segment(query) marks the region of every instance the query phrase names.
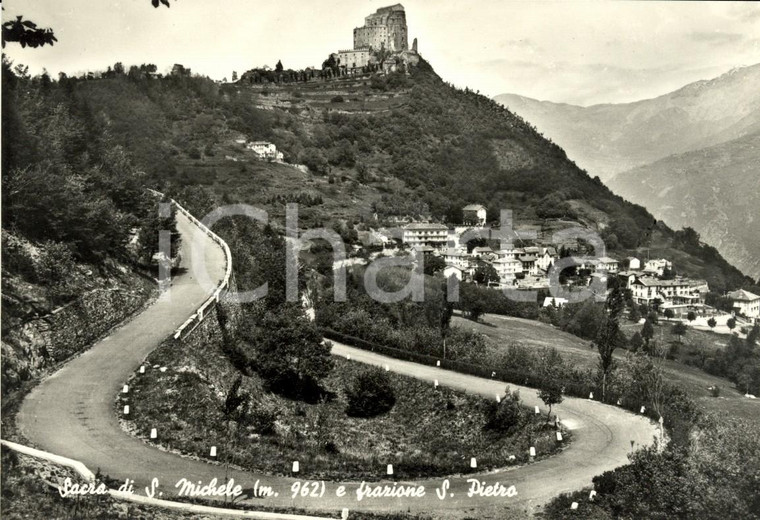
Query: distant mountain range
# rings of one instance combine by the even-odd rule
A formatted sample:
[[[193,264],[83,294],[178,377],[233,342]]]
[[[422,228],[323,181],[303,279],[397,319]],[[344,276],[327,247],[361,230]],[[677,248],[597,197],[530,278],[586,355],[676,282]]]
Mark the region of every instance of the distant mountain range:
[[[534,125],[546,136],[557,142],[578,165],[605,181],[617,173],[652,162],[670,155],[694,150],[738,138],[760,129],[760,64],[749,67],[735,69],[715,79],[695,82],[671,93],[651,99],[622,104],[604,104],[585,107],[541,101],[512,94],[495,96],[496,100]]]
[[[733,70],[715,79],[695,82],[673,92],[656,98],[623,104],[607,104],[585,107],[541,101],[512,94],[499,95],[494,99],[536,126],[538,130],[564,148],[569,157],[593,176],[598,176],[614,191],[631,201],[645,206],[657,217],[674,227],[690,226],[697,230],[705,241],[719,249],[728,260],[754,278],[760,277],[760,126],[760,64]]]
[[[704,241],[718,248],[725,257],[744,272],[756,279],[760,276],[760,131],[750,135],[710,147],[669,157],[615,176],[607,183],[613,191],[626,198],[643,204],[658,218],[676,228],[689,226],[697,230]]]

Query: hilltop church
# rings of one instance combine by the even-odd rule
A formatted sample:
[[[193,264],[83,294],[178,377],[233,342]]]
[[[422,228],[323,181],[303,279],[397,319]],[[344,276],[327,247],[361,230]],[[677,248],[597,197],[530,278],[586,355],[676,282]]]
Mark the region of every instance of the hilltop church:
[[[416,63],[417,60],[409,59],[408,31],[404,7],[400,3],[392,6],[380,8],[374,13],[366,17],[364,26],[355,28],[353,34],[353,49],[340,51],[336,54],[341,66],[349,70],[361,69],[374,62],[375,53],[383,49],[395,55],[402,56],[402,61]],[[410,53],[416,54],[417,43],[415,39]]]
[[[370,48],[377,50],[384,48],[389,51],[394,52],[408,50],[408,40],[406,18],[404,7],[400,3],[392,6],[381,8],[365,18],[365,25],[354,29],[354,49]]]

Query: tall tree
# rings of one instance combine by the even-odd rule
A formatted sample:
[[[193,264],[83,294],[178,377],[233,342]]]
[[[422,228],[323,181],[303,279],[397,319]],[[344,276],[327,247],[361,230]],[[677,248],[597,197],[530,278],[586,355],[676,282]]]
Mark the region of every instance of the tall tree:
[[[306,318],[300,306],[292,305],[284,305],[275,311],[266,313],[261,322],[257,333],[252,336],[258,336],[255,358],[251,364],[251,368],[255,369],[263,376],[271,390],[296,398],[312,402],[318,401],[322,393],[319,387],[320,381],[329,374],[334,364],[330,355],[330,347],[322,341],[321,335],[314,324]]]
[[[626,289],[618,287],[611,291],[606,300],[605,305],[606,314],[603,323],[598,332],[595,343],[599,354],[599,366],[602,378],[602,399],[604,402],[606,395],[607,379],[613,367],[613,353],[616,348],[622,344],[622,335],[620,329],[619,322],[621,315],[625,308],[627,298]]]
[[[675,323],[672,328],[672,333],[678,336],[679,340],[679,342],[682,342],[682,336],[686,333],[687,329],[686,325],[682,322],[678,321],[680,322]]]
[[[650,342],[654,335],[654,328],[652,322],[647,318],[641,330],[641,335],[648,349]]]

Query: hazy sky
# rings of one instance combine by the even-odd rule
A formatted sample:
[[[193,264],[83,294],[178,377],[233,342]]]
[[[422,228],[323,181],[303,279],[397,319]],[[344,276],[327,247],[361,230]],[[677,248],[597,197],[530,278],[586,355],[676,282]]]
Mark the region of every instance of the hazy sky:
[[[445,80],[492,95],[508,92],[546,100],[579,104],[632,101],[666,93],[695,80],[712,78],[735,67],[760,63],[760,6],[754,3],[561,1],[555,2],[484,0],[404,0],[410,37],[418,37],[420,52]],[[364,16],[392,1],[342,0],[215,0],[171,0],[172,8],[153,9],[149,0],[7,0],[4,18],[21,14],[42,26],[53,28],[59,41],[53,48],[23,49],[12,43],[4,50],[17,62],[28,64],[34,73],[40,71],[76,73],[88,70],[102,70],[117,61],[129,64],[156,63],[162,72],[175,63],[181,63],[195,71],[219,79],[255,66],[281,61],[289,69],[321,64],[330,51],[352,47],[352,28],[363,25]]]

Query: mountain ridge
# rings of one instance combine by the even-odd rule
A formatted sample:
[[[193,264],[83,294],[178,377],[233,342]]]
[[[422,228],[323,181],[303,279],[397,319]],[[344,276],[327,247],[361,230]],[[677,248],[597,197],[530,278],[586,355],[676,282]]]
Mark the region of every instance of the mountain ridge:
[[[688,84],[672,92],[655,97],[629,103],[599,104],[583,107],[569,104],[538,100],[513,94],[498,95],[493,98],[533,123],[538,129],[565,149],[572,160],[592,174],[606,180],[623,171],[672,155],[735,139],[760,126],[760,90],[751,87],[760,83],[760,64],[734,69],[718,77]]]
[[[670,156],[650,164],[618,174],[609,181],[609,186],[622,196],[634,201],[646,200],[648,209],[657,217],[674,226],[691,226],[700,233],[705,241],[715,246],[733,263],[752,278],[760,278],[760,241],[754,231],[760,221],[760,173],[757,163],[760,152],[760,129],[752,134],[706,148]],[[715,171],[721,171],[719,182],[715,182]]]
[[[733,69],[717,77],[688,84],[670,93],[631,103],[594,105],[587,107],[541,101],[517,95],[501,95],[495,99],[535,124],[537,128],[567,151],[568,156],[592,175],[597,175],[617,193],[635,203],[645,206],[657,217],[674,227],[693,226],[708,244],[719,248],[728,259],[753,278],[760,276],[758,239],[733,222],[731,204],[737,203],[736,211],[749,221],[760,220],[760,202],[744,204],[750,194],[760,192],[760,182],[750,174],[738,185],[728,175],[743,171],[752,161],[760,163],[760,150],[747,145],[755,142],[760,128],[760,64]],[[683,182],[683,168],[695,168],[693,182]],[[710,182],[722,187],[722,201],[708,190]],[[715,214],[693,213],[694,206]],[[742,150],[739,155],[729,150]]]

